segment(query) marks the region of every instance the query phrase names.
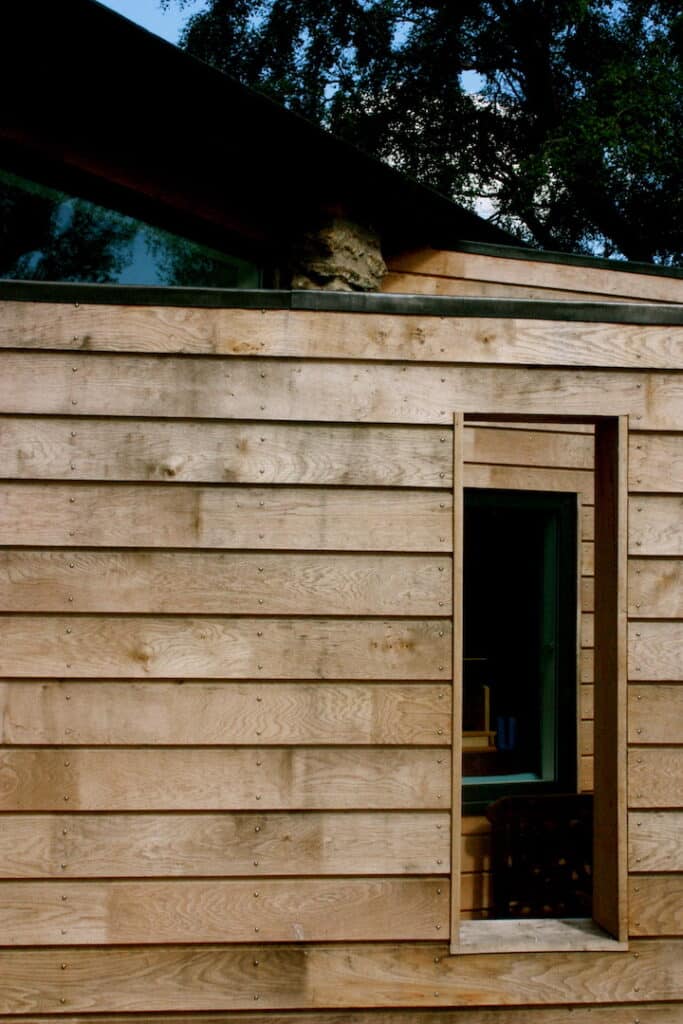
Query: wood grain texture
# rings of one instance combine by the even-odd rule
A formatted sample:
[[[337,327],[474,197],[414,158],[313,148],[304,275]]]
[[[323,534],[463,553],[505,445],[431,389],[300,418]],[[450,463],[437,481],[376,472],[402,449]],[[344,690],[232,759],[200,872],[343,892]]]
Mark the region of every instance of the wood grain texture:
[[[281,876],[442,874],[450,869],[450,832],[448,814],[424,812],[348,812],[168,814],[4,814],[0,820],[0,878],[56,878],[194,876]],[[463,836],[463,865],[470,872],[490,870],[488,835]]]
[[[629,814],[629,871],[634,872],[648,871],[659,872],[683,872],[683,811],[634,811]]]
[[[658,435],[634,434],[630,447],[629,458],[629,489],[634,492],[683,492],[683,435],[679,434]]]
[[[300,484],[374,486],[442,487],[452,485],[450,430],[444,428],[307,425],[265,422],[261,423],[96,419],[85,417],[4,417],[0,417],[0,477],[22,479]],[[592,443],[590,435],[468,426],[465,431],[465,458],[467,462],[586,470],[592,468]]]
[[[35,611],[200,614],[333,615],[441,615],[450,613],[452,596],[450,557],[425,556],[229,552],[207,551],[100,551],[75,548],[63,550],[0,550],[0,611]]]
[[[579,292],[590,290],[595,294],[678,303],[683,302],[683,281],[657,275],[637,274],[612,269],[506,258],[481,254],[429,249],[421,249],[393,257],[390,264],[391,270],[467,279],[484,280],[503,283],[532,285],[538,287],[556,287]]]
[[[631,559],[629,569],[629,615],[635,618],[683,618],[683,560],[675,559]]]
[[[433,939],[448,928],[449,885],[446,879],[361,879],[290,879],[282,880],[210,880],[74,882],[0,882],[0,926],[3,946],[146,943],[245,942],[277,942]]]
[[[683,875],[669,874],[665,875],[640,875],[629,880],[629,934],[636,936],[680,936],[683,932]]]
[[[90,949],[68,948],[56,954],[53,950],[6,950],[0,960],[0,1012],[7,1014],[80,1013],[96,1011],[106,1004],[110,1013],[189,1011],[254,1010],[255,994],[261,1014],[270,1009],[399,1008],[430,1008],[564,1005],[568,1004],[678,1002],[683,999],[683,943],[679,940],[640,940],[633,943],[631,954],[578,953],[497,957],[494,973],[488,955],[450,958],[445,944],[368,944],[285,947],[243,946],[239,947]]]
[[[178,618],[79,616],[6,616],[0,617],[0,671],[4,676],[138,678],[170,677],[268,679],[451,679],[450,623],[445,620],[265,619],[212,617]]]
[[[50,745],[149,745],[362,744],[442,745],[450,730],[450,686],[422,684],[267,683],[140,683],[129,681],[114,683],[99,681],[91,683],[55,682],[0,682],[0,741],[5,744]]]
[[[469,296],[483,296],[495,298],[505,298],[555,299],[571,301],[597,301],[618,302],[623,300],[620,296],[604,295],[597,293],[572,291],[558,288],[532,286],[521,284],[503,284],[492,281],[483,281],[414,273],[397,273],[389,272],[383,277],[381,290],[385,293]]]
[[[683,739],[683,685],[652,685],[630,684],[629,689],[629,742],[636,744],[677,744]]]
[[[182,417],[195,419],[316,420],[320,422],[447,425],[455,407],[468,414],[500,408],[523,418],[561,408],[564,415],[630,414],[638,430],[683,430],[683,381],[678,373],[662,372],[649,376],[646,389],[640,372],[495,366],[443,366],[385,363],[376,364],[317,360],[260,360],[233,358],[217,361],[204,358],[0,352],[0,406],[9,414],[108,415],[138,417]],[[519,335],[528,337],[529,328],[526,320]]]
[[[681,366],[681,328],[569,322],[503,318],[399,316],[338,312],[195,309],[92,305],[4,302],[0,347],[100,352],[181,353],[192,355],[269,356],[381,360],[385,359],[539,364],[619,366],[668,368]],[[586,292],[586,281],[577,291]]]
[[[653,555],[676,556],[683,555],[683,531],[679,528],[683,517],[683,497],[640,495],[629,500],[629,554],[637,556]]]
[[[451,541],[451,496],[446,492],[374,490],[370,491],[305,488],[208,487],[196,486],[28,483],[0,485],[0,544],[82,546],[332,550],[429,551],[449,552]]]
[[[683,747],[632,747],[629,751],[628,761],[629,779],[629,805],[633,808],[670,808],[674,809],[683,808],[683,791],[679,782],[683,776]]]
[[[660,680],[683,681],[683,622],[673,621],[645,621],[631,623],[629,627],[629,675],[632,680]]]
[[[450,805],[450,755],[444,749],[326,748],[210,748],[94,749],[6,748],[0,751],[0,811],[71,811],[248,810],[318,810],[397,809],[444,810]]]

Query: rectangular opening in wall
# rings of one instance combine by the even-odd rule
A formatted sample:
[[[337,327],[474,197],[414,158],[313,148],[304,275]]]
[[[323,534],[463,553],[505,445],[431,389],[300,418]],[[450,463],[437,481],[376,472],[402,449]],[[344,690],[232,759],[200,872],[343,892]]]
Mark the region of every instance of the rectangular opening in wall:
[[[613,418],[581,419],[582,447],[594,444],[583,492],[563,491],[563,472],[548,468],[549,491],[527,489],[523,472],[511,489],[463,486],[469,475],[464,466],[454,467],[454,659],[452,952],[614,949],[625,942],[625,663],[625,419]],[[475,921],[460,919],[460,856],[474,814],[488,831],[489,900]],[[454,461],[462,460],[465,419],[456,415]],[[535,421],[537,431],[562,430],[556,418]],[[589,671],[595,653],[595,684]],[[503,418],[477,415],[477,422]],[[506,416],[511,431],[520,424]]]

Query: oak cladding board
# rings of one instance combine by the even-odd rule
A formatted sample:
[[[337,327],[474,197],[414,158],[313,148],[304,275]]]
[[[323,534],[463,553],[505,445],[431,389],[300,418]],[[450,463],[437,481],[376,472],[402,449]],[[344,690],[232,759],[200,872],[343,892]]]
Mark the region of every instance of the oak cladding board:
[[[450,805],[450,757],[448,749],[418,748],[201,748],[74,748],[66,752],[58,748],[0,748],[0,811],[70,811],[251,810],[411,810],[445,810]]]
[[[631,683],[629,687],[628,708],[628,720],[629,742],[636,744],[675,744],[683,741],[683,685],[647,685]]]
[[[88,352],[156,353],[243,357],[266,356],[276,357],[451,362],[556,365],[680,368],[683,363],[683,327],[604,323],[519,318],[492,316],[448,317],[354,312],[182,308],[81,304],[78,308],[60,303],[6,302],[2,303],[3,329],[0,333],[0,347],[19,349],[46,349]]]
[[[427,813],[346,811],[342,813],[314,812],[155,814],[3,814],[0,820],[0,878],[86,878],[90,877],[223,876],[369,875],[436,874],[450,870],[449,814]],[[463,835],[463,865],[468,872],[489,870],[489,835]]]
[[[629,616],[636,618],[683,618],[683,559],[649,559],[631,558],[629,568]]]
[[[632,811],[629,815],[629,868],[631,872],[651,871],[656,872],[683,872],[683,811]]]
[[[0,617],[0,671],[4,676],[146,678],[179,676],[200,678],[293,679],[450,680],[451,663],[450,646],[451,624],[446,620],[283,619],[208,617],[155,617],[55,616],[7,615]]]
[[[683,808],[683,792],[679,781],[683,775],[683,747],[662,747],[630,747],[628,756],[629,806],[633,808],[650,808],[654,809],[667,808],[676,809]]]
[[[664,875],[638,875],[629,880],[629,934],[636,936],[674,936],[683,934],[683,874],[668,874]]]
[[[647,299],[666,302],[683,303],[683,284],[679,278],[667,278],[654,273],[634,273],[618,269],[617,264],[608,268],[569,264],[560,260],[556,263],[531,259],[505,258],[502,253],[498,255],[430,249],[422,249],[391,257],[390,268],[395,271],[508,283],[532,285],[539,287],[556,287],[582,292],[588,290],[596,293],[633,299]]]
[[[498,408],[526,417],[561,408],[564,415],[630,414],[638,430],[683,430],[683,380],[680,374],[661,372],[644,377],[643,373],[623,371],[492,366],[427,365],[316,360],[179,357],[5,352],[0,360],[0,405],[6,413],[155,417],[184,417],[196,419],[317,420],[322,422],[450,424],[454,408],[471,414]]]
[[[384,276],[380,290],[385,293],[467,296],[479,296],[495,298],[540,299],[544,300],[557,299],[570,301],[585,300],[604,302],[619,302],[624,300],[619,296],[604,295],[583,291],[579,292],[557,288],[518,284],[504,284],[492,281],[486,281],[413,273],[395,273],[391,271]]]
[[[681,520],[683,516],[683,496],[656,496],[643,494],[629,499],[629,554],[638,556],[651,555],[678,556],[683,555],[683,532],[680,528]]]
[[[82,1013],[96,1011],[106,1004],[109,1013],[254,1010],[255,994],[262,1014],[265,1010],[404,1007],[414,1010],[431,1007],[554,1006],[572,1004],[673,1002],[683,1000],[683,940],[634,940],[630,953],[575,953],[496,956],[496,971],[491,970],[491,956],[449,957],[446,944],[422,943],[284,946],[137,947],[112,949],[6,950],[0,959],[0,1012],[5,1014]]]
[[[451,557],[443,556],[375,555],[185,551],[20,550],[0,549],[0,611],[126,612],[133,613],[336,615],[442,615],[451,613]]]
[[[87,546],[271,549],[414,551],[451,552],[452,498],[448,492],[370,490],[336,490],[312,488],[203,487],[195,485],[172,486],[154,484],[144,485],[29,483],[0,485],[0,544]]]
[[[683,621],[636,621],[629,624],[629,676],[632,681],[683,681],[683,661],[680,656],[683,649]]]
[[[0,882],[0,931],[2,946],[87,945],[138,943],[253,942],[256,934],[259,942],[349,941],[435,939],[448,928],[449,886],[446,878],[361,878],[290,879],[71,882]]]
[[[18,745],[188,745],[323,744],[442,745],[450,730],[450,685],[413,684],[275,683],[185,683],[91,682],[0,682],[0,743]]]
[[[73,480],[353,485],[358,486],[444,487],[452,485],[451,432],[448,428],[426,427],[331,426],[327,424],[248,423],[238,422],[97,419],[86,417],[0,417],[0,478]],[[465,460],[472,463],[586,469],[592,468],[592,439],[590,435],[501,429],[469,426],[465,432]]]
[[[629,489],[633,492],[683,492],[683,434],[666,434],[654,435],[633,433],[630,440],[629,453]]]

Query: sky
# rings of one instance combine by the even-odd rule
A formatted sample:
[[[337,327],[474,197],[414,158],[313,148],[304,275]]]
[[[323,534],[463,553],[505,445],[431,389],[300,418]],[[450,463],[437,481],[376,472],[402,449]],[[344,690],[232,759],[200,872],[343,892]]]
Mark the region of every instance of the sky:
[[[204,6],[204,0],[197,0],[187,5],[181,12],[176,5],[172,5],[168,10],[162,11],[159,4],[159,0],[99,0],[106,6],[167,40],[177,45],[181,28],[190,15]]]

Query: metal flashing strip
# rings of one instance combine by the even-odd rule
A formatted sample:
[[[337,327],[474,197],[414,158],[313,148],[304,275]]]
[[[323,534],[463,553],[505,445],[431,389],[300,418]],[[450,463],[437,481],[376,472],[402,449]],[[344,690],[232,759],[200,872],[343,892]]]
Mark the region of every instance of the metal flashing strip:
[[[307,290],[231,289],[111,285],[51,282],[0,281],[0,300],[12,301],[143,306],[315,311],[320,312],[361,313],[402,316],[466,317],[631,324],[661,326],[683,326],[683,305],[546,300],[450,296],[436,296]]]

